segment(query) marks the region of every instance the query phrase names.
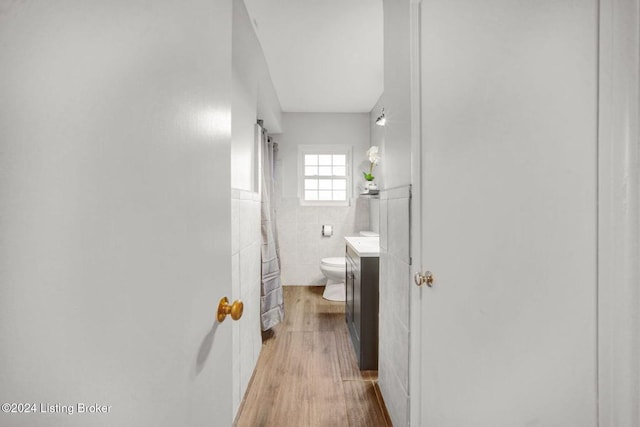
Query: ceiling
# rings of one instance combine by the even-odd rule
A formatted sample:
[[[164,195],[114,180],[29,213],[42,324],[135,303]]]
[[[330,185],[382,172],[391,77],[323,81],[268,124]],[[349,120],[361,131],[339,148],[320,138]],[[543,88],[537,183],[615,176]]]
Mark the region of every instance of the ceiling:
[[[382,0],[244,0],[265,56],[283,111],[288,112],[369,112],[383,92],[383,21]]]

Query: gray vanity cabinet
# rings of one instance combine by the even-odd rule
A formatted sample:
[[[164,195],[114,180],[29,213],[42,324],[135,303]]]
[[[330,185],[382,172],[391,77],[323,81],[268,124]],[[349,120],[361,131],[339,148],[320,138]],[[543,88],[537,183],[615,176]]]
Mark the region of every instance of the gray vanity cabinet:
[[[346,245],[346,320],[350,335],[361,370],[378,370],[378,319],[379,297],[379,257],[360,257],[352,248]]]

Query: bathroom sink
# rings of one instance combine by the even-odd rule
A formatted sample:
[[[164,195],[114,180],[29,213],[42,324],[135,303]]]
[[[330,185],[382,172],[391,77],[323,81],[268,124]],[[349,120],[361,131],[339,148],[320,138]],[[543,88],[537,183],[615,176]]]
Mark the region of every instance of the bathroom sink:
[[[379,243],[379,237],[348,236],[344,238],[346,242],[360,257],[378,257],[380,252]]]

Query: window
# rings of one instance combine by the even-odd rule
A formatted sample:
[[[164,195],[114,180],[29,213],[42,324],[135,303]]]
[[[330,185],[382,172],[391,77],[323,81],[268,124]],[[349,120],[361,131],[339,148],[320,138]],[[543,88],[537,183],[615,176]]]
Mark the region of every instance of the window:
[[[300,200],[302,205],[349,205],[349,191],[351,184],[349,165],[350,157],[350,150],[340,146],[300,146],[299,151],[300,189]]]

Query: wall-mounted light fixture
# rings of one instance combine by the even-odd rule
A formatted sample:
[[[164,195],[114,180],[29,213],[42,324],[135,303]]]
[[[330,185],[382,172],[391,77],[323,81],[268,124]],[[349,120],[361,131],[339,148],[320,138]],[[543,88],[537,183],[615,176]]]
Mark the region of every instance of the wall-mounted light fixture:
[[[386,118],[384,110],[384,108],[383,106],[381,115],[377,118],[375,124],[381,126],[385,126],[386,124]]]

